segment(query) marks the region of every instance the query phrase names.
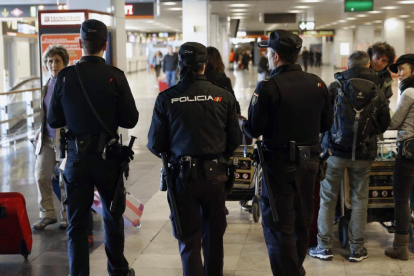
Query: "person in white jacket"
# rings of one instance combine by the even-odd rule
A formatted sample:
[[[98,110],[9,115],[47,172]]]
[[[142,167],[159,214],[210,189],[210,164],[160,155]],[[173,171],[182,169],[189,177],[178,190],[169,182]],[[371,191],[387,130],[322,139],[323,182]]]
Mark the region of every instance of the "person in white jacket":
[[[401,97],[396,110],[392,117],[389,129],[394,129],[398,130],[397,135],[398,153],[396,157],[393,178],[393,192],[395,207],[394,211],[395,227],[395,235],[392,247],[386,248],[385,253],[389,257],[402,260],[409,260],[408,246],[409,238],[410,214],[409,199],[414,183],[414,54],[407,54],[399,57],[395,63],[389,66],[390,71],[397,73],[400,84]]]
[[[69,55],[67,51],[63,46],[57,45],[50,45],[43,54],[43,61],[44,65],[50,73],[50,77],[42,88],[40,106],[41,110],[40,114],[42,123],[35,136],[36,149],[35,153],[37,156],[35,166],[35,177],[38,189],[38,199],[40,210],[39,221],[33,224],[32,228],[36,230],[43,230],[47,226],[57,222],[56,213],[53,200],[52,177],[54,173],[56,164],[62,161],[59,157],[58,145],[60,136],[59,129],[54,129],[49,126],[46,120],[46,117],[56,78],[61,69],[67,66],[69,62]],[[61,221],[57,227],[65,230],[68,226],[66,215],[66,209],[63,203],[65,198],[65,190],[61,180],[60,182],[61,198]]]

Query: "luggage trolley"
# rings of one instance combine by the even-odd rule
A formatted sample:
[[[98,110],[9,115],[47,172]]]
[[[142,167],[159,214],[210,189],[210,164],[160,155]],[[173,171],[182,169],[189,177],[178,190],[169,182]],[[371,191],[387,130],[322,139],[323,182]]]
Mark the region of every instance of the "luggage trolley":
[[[261,191],[261,183],[262,175],[260,163],[252,159],[254,149],[254,145],[241,145],[235,150],[233,158],[238,158],[238,163],[235,172],[235,179],[233,191],[227,195],[226,201],[239,201],[242,209],[252,214],[254,222],[258,222],[260,217],[260,209],[259,198]],[[251,200],[251,204],[247,203]]]
[[[372,164],[369,179],[369,194],[367,222],[378,222],[387,229],[389,233],[393,233],[395,230],[393,222],[394,222],[394,210],[393,189],[393,185],[392,181],[395,157],[396,153],[392,150],[395,148],[396,140],[394,139],[387,139],[378,143],[380,153]],[[345,172],[341,187],[340,196],[341,217],[339,218],[338,225],[339,240],[341,245],[343,248],[347,247],[349,241],[348,224],[350,219],[351,211],[349,180],[347,172]]]

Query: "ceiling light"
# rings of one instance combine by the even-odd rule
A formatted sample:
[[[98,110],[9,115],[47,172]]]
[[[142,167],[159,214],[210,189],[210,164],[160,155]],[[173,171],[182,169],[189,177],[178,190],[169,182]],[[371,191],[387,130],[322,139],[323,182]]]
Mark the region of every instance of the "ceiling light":
[[[233,16],[244,16],[248,14],[245,13],[232,13]]]
[[[311,7],[309,6],[295,6],[292,8],[297,9],[306,9]]]
[[[407,1],[398,1],[398,4],[414,4],[414,1],[409,1],[405,0]]]
[[[376,20],[372,22],[376,23],[382,23],[384,21],[380,20]]]
[[[394,6],[387,6],[385,7],[380,8],[382,9],[389,10],[397,9],[400,7]]]
[[[177,8],[179,7],[175,8],[169,8],[169,10],[176,11],[180,11],[183,9],[181,8]]]
[[[408,18],[411,16],[407,15],[402,15],[398,16],[398,18]]]
[[[299,2],[308,3],[315,3],[325,1],[323,0],[302,0]]]
[[[300,13],[303,11],[297,10],[290,10],[286,12],[290,13]]]
[[[345,20],[353,21],[351,20],[356,20],[356,18],[352,17],[350,17]]]
[[[168,6],[176,5],[176,3],[174,2],[166,2],[162,4]]]
[[[381,11],[370,11],[367,13],[374,14],[378,14],[383,12]]]
[[[246,9],[232,9],[231,12],[245,12],[248,10]]]
[[[346,22],[346,20],[340,20],[337,22],[342,23]]]
[[[366,22],[368,23],[364,23],[364,25],[372,25],[372,23],[370,22]]]
[[[355,16],[361,18],[363,17],[367,17],[369,15],[363,14],[360,14],[358,15]]]
[[[356,28],[356,26],[354,25],[352,26],[349,27],[351,28]]]
[[[251,5],[247,4],[231,4],[228,6],[233,7],[247,7]]]

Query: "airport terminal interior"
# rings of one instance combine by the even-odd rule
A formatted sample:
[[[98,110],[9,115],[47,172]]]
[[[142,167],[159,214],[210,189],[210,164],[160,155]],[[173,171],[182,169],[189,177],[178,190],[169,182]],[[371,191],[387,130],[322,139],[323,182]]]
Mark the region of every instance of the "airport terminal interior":
[[[367,1],[327,0],[276,0],[262,1],[226,0],[190,0],[175,1],[151,0],[0,0],[0,193],[17,192],[23,194],[29,219],[31,225],[39,219],[38,192],[35,177],[35,149],[30,141],[39,127],[40,121],[39,102],[42,85],[49,76],[42,63],[41,55],[50,44],[61,44],[69,49],[71,66],[82,56],[78,43],[80,23],[87,17],[101,20],[108,25],[110,46],[105,54],[105,60],[125,72],[139,112],[139,121],[135,128],[122,131],[125,142],[130,135],[138,137],[133,148],[136,156],[130,164],[130,175],[124,184],[129,194],[145,206],[138,227],[125,223],[125,257],[138,276],[174,276],[183,275],[177,240],[173,237],[166,192],[159,191],[161,161],[147,149],[148,135],[156,97],[165,87],[165,75],[161,72],[157,78],[153,63],[155,52],[167,54],[169,45],[176,51],[183,42],[196,41],[219,50],[226,68],[224,73],[230,78],[236,98],[240,103],[242,115],[246,116],[253,93],[259,80],[258,64],[263,51],[256,44],[266,39],[273,29],[286,29],[298,34],[303,40],[303,47],[322,53],[321,66],[308,65],[308,72],[317,75],[328,85],[335,80],[334,73],[346,70],[348,56],[355,50],[366,51],[374,42],[385,41],[394,47],[397,56],[414,52],[414,1],[381,0]],[[366,245],[370,257],[359,263],[348,262],[349,246],[341,247],[341,228],[334,227],[333,261],[324,261],[307,256],[304,265],[307,276],[381,275],[394,276],[414,276],[414,253],[408,261],[392,260],[384,255],[384,249],[392,244],[394,235],[376,220],[367,224]],[[229,211],[224,239],[224,276],[268,276],[272,274],[260,219],[256,222],[251,212],[242,208],[239,200],[225,202]],[[0,276],[67,276],[69,272],[66,232],[53,224],[42,230],[32,230],[33,244],[31,252],[26,261],[21,255],[0,255]],[[93,242],[90,246],[90,276],[107,275],[107,259],[104,247],[104,225],[99,210],[93,213]],[[390,110],[396,110],[399,95],[398,80],[394,74]],[[230,51],[236,51],[241,61],[229,62]],[[242,61],[243,52],[249,58],[246,66]],[[59,210],[59,199],[54,197],[55,209]],[[393,137],[396,132],[390,131],[384,136]],[[303,68],[302,54],[297,61]],[[353,7],[347,2],[359,2]],[[389,226],[393,222],[384,222]]]

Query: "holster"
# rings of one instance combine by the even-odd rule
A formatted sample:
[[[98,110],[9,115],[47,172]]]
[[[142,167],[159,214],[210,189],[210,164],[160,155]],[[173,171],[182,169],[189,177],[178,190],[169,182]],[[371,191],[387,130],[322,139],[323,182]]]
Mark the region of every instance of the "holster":
[[[88,151],[92,143],[92,139],[90,135],[86,135],[88,136],[81,137],[77,136],[75,139],[75,143],[76,153],[79,154],[84,154],[88,153]]]
[[[311,150],[310,146],[298,146],[298,166],[302,167],[306,167],[307,166],[309,161],[311,157]]]
[[[320,160],[319,159],[319,164],[318,177],[320,181],[323,181],[325,179],[326,175],[327,167],[328,165],[326,161]]]
[[[237,167],[233,163],[227,166],[227,175],[228,179],[226,182],[225,189],[227,194],[231,194],[233,190],[234,186],[235,178],[235,172]]]
[[[414,160],[414,138],[410,139],[409,139],[403,142],[402,150],[402,154],[405,158],[409,159]]]

